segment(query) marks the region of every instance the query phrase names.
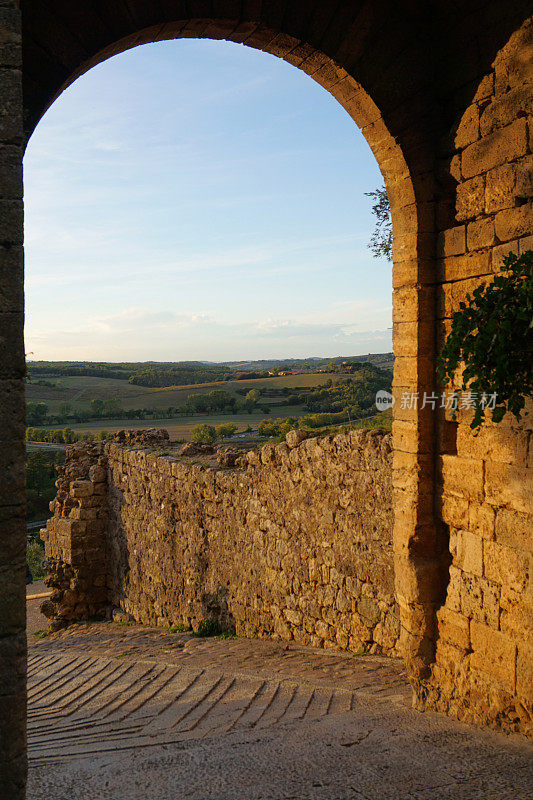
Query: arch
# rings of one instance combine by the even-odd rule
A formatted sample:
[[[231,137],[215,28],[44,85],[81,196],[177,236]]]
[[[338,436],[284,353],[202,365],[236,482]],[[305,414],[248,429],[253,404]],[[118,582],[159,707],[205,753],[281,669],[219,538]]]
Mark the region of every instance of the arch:
[[[188,3],[189,15],[168,19],[144,3],[129,2],[123,14],[114,14],[113,33],[99,27],[97,36],[91,47],[80,45],[79,36],[67,38],[74,21],[63,3],[56,16],[65,48],[55,62],[54,80],[25,83],[25,134],[27,138],[44,112],[64,89],[93,66],[123,51],[142,44],[186,37],[224,39],[249,46],[277,56],[305,72],[335,97],[362,131],[384,176],[390,201],[393,224],[393,343],[396,359],[393,390],[398,401],[394,409],[395,463],[395,534],[396,588],[401,611],[403,652],[415,676],[425,674],[434,652],[435,613],[443,594],[442,553],[448,551],[433,516],[433,421],[428,410],[401,408],[400,398],[403,392],[424,393],[434,385],[434,342],[433,251],[433,186],[430,149],[423,125],[410,125],[407,111],[398,104],[398,71],[409,69],[408,95],[414,92],[418,100],[408,109],[416,114],[420,103],[430,104],[423,91],[427,81],[422,70],[428,54],[419,46],[416,72],[411,56],[402,55],[402,37],[410,36],[405,22],[390,7],[386,16],[368,4],[354,16],[347,38],[343,30],[330,30],[330,48],[322,38],[321,48],[312,43],[329,17],[334,17],[331,10],[321,13],[307,9],[299,19],[291,19],[287,9],[276,17],[265,8],[257,20],[223,15],[234,3],[207,4],[219,7],[219,17],[195,14],[196,3]],[[353,59],[353,43],[358,42],[358,65],[370,84],[367,63],[369,33],[380,26],[396,33],[393,51],[376,52],[373,57],[384,69],[382,80],[370,88],[385,104],[382,110],[367,90],[342,63]],[[51,46],[35,48],[31,34],[41,22],[33,4],[27,0],[22,9],[27,28],[26,61],[28,74],[32,74],[33,64],[42,63]],[[334,58],[326,52],[342,37]],[[305,39],[292,34],[293,29],[305,29]]]
[[[23,489],[24,423],[22,412],[24,353],[22,343],[22,154],[24,145],[42,114],[64,88],[93,65],[137,44],[183,37],[226,39],[272,53],[301,69],[335,96],[362,130],[383,173],[390,196],[394,230],[393,303],[393,335],[396,360],[394,379],[394,447],[396,591],[401,611],[403,649],[414,685],[425,680],[433,663],[436,637],[456,619],[439,616],[439,632],[435,613],[445,599],[448,557],[446,529],[434,512],[436,449],[442,450],[443,430],[435,431],[431,408],[402,408],[401,393],[434,391],[435,304],[442,301],[441,274],[435,260],[457,222],[457,211],[450,203],[450,184],[455,178],[454,148],[449,146],[454,120],[462,117],[472,97],[472,88],[490,71],[493,59],[530,13],[528,0],[489,0],[483,4],[470,0],[458,7],[447,2],[429,4],[423,0],[348,0],[342,3],[295,0],[127,0],[114,3],[60,0],[5,0],[0,11],[0,65],[3,75],[0,90],[3,114],[0,118],[0,166],[2,181],[0,228],[2,324],[7,334],[0,342],[0,375],[3,421],[5,502],[0,503],[0,519],[9,529],[1,552],[0,597],[7,598],[0,623],[0,646],[13,665],[5,693],[11,737],[7,764],[8,796],[24,797],[24,652],[23,581],[24,493]]]

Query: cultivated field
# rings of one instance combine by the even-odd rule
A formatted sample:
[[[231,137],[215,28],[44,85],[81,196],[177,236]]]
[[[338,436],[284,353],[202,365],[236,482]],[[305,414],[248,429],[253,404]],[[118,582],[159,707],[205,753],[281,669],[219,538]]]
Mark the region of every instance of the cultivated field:
[[[145,420],[136,420],[106,419],[77,424],[68,424],[70,428],[80,433],[104,430],[109,432],[113,432],[122,429],[166,428],[172,440],[180,439],[191,440],[191,429],[198,424],[216,425],[231,422],[237,426],[238,432],[242,432],[249,426],[255,429],[264,418],[285,418],[289,416],[300,417],[306,413],[301,405],[294,407],[282,407],[278,409],[273,408],[271,414],[267,416],[262,411],[255,411],[251,414],[247,413],[219,415],[203,414],[190,417],[179,417],[167,419]],[[51,426],[52,429],[58,426]]]

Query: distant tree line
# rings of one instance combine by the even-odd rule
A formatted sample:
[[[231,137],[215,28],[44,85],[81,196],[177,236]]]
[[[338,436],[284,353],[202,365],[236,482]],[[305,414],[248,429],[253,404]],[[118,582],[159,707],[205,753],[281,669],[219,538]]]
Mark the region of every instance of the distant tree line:
[[[36,380],[39,376],[48,377],[82,377],[86,376],[112,379],[119,380],[127,380],[131,371],[121,365],[84,363],[78,364],[67,364],[52,362],[39,362],[38,364],[32,363],[28,365],[27,372],[27,377],[33,382],[41,382]]]
[[[89,409],[79,409],[68,403],[62,403],[57,413],[50,413],[48,405],[42,402],[37,403],[31,402],[27,403],[26,412],[27,425],[31,427],[40,427],[109,419],[141,420],[148,419],[162,419],[203,414],[218,413],[223,414],[252,413],[258,408],[264,413],[270,413],[268,405],[260,403],[261,392],[256,389],[248,389],[244,397],[236,397],[223,389],[215,389],[206,393],[197,393],[189,395],[183,404],[160,409],[148,408],[124,409],[117,398],[104,400],[99,398],[92,399]]]
[[[104,430],[80,433],[69,428],[56,429],[27,427],[26,431],[26,441],[30,442],[56,444],[72,444],[78,441],[86,441],[103,440],[112,438],[114,434]]]
[[[128,379],[130,384],[154,388],[154,387],[161,388],[165,387],[206,383],[225,380],[228,372],[227,368],[212,367],[205,365],[188,365],[166,369],[149,368],[133,372]]]

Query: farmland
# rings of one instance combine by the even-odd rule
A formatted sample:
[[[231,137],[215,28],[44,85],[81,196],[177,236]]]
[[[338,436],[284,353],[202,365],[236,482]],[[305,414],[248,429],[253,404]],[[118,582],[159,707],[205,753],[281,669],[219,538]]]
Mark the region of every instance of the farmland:
[[[264,390],[262,395],[272,406],[275,402],[274,393],[284,389],[293,389],[300,391],[306,387],[312,388],[324,385],[330,380],[336,383],[351,376],[347,374],[308,373],[302,374],[264,378],[247,381],[221,381],[177,387],[150,388],[133,385],[123,380],[85,376],[70,376],[48,379],[45,385],[30,382],[26,386],[26,401],[31,402],[45,402],[51,413],[57,413],[63,403],[70,403],[73,407],[88,410],[93,399],[105,400],[118,399],[124,409],[149,408],[156,410],[182,405],[190,395],[210,392],[215,389],[221,389],[237,397],[237,392],[245,387]]]
[[[333,364],[325,371],[300,371],[271,376],[264,372],[224,374],[224,380],[175,386],[146,386],[124,379],[120,373],[99,365],[68,366],[26,382],[28,441],[72,442],[72,436],[103,431],[110,433],[121,428],[166,427],[175,439],[189,439],[194,426],[201,423],[213,426],[230,420],[239,430],[256,429],[263,418],[278,419],[306,417],[306,424],[313,426],[350,423],[375,414],[374,399],[377,389],[390,389],[391,372],[371,363],[346,364],[342,372]],[[155,369],[134,374],[160,377],[163,371]],[[191,369],[188,373],[196,380],[205,372]],[[69,374],[62,370],[83,370],[93,374]],[[308,420],[310,412],[321,419]],[[206,374],[213,375],[212,367]]]

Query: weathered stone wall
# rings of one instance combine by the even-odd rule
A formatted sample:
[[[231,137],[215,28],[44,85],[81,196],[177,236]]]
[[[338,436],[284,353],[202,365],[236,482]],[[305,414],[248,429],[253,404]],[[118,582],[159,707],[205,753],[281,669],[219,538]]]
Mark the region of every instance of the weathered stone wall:
[[[273,637],[321,647],[395,653],[400,621],[393,593],[391,458],[390,436],[361,431],[299,441],[297,433],[289,434],[287,442],[247,454],[247,467],[225,469],[186,464],[183,460],[111,445],[107,447],[111,601],[141,622],[166,626],[182,621],[196,626],[203,618],[216,617],[240,634]]]

